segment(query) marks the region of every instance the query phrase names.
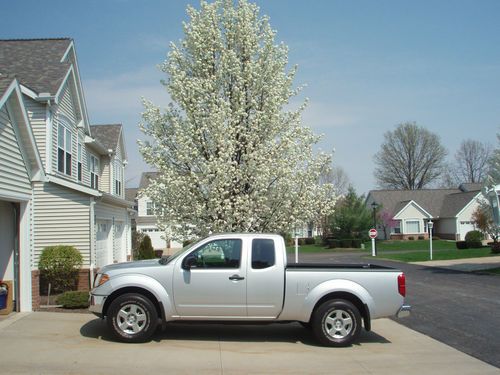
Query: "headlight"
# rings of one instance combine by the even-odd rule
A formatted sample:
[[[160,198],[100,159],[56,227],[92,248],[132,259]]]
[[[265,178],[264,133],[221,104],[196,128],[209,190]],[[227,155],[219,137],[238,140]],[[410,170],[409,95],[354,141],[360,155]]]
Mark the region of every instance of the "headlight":
[[[109,280],[109,275],[104,273],[105,274],[97,274],[94,284],[94,288],[98,287],[103,284]]]

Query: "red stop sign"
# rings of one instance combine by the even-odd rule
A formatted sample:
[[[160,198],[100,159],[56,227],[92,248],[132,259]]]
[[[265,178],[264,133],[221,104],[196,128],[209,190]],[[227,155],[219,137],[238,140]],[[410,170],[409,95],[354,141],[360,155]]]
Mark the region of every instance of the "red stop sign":
[[[371,239],[375,239],[378,235],[378,233],[376,229],[375,228],[371,228],[373,229],[370,229],[368,234]]]

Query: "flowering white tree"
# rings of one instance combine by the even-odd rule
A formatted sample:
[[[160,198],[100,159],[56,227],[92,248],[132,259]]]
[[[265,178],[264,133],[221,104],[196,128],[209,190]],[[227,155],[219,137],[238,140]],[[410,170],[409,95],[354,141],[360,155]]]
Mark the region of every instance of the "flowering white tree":
[[[199,10],[188,7],[189,22],[184,24],[185,37],[177,44],[172,43],[170,52],[161,68],[167,75],[167,80],[163,81],[173,102],[163,110],[146,101],[141,128],[150,141],[140,142],[140,150],[146,161],[158,170],[158,178],[153,180],[146,192],[156,203],[162,226],[173,230],[173,238],[201,236],[214,232],[249,231],[286,231],[301,223],[309,222],[317,216],[331,212],[335,202],[332,184],[320,184],[320,175],[331,162],[330,155],[313,152],[312,148],[321,138],[313,135],[310,129],[301,125],[301,114],[305,107],[305,103],[295,110],[286,110],[289,100],[300,91],[292,87],[296,69],[287,70],[287,46],[275,43],[275,32],[271,29],[267,17],[260,17],[257,5],[245,1],[220,0],[212,3],[201,2]]]

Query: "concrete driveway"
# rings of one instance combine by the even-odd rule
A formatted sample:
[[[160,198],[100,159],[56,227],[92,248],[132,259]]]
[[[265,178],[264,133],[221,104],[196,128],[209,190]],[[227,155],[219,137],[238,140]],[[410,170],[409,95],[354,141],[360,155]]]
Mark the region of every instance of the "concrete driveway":
[[[236,326],[183,324],[169,326],[166,331],[156,333],[152,342],[141,344],[125,344],[111,341],[105,323],[89,314],[35,312],[27,314],[16,314],[0,323],[0,373],[5,374],[170,374],[246,374],[250,373],[301,374],[427,374],[500,374],[500,370],[388,319],[374,320],[372,333],[364,333],[359,343],[349,348],[326,348],[317,346],[310,332],[297,324],[276,324],[264,326]]]

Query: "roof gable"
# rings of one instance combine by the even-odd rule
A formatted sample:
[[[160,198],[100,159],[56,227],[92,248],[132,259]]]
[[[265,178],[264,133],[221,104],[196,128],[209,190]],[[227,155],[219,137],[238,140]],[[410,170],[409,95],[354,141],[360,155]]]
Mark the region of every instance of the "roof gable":
[[[157,172],[143,172],[141,176],[141,178],[139,186],[139,190],[142,190],[148,187],[150,183],[151,180],[157,178],[157,177],[159,173]]]
[[[90,127],[91,135],[108,150],[116,151],[118,146],[119,142],[121,142],[122,130],[122,124],[102,124],[100,125],[91,125]]]

